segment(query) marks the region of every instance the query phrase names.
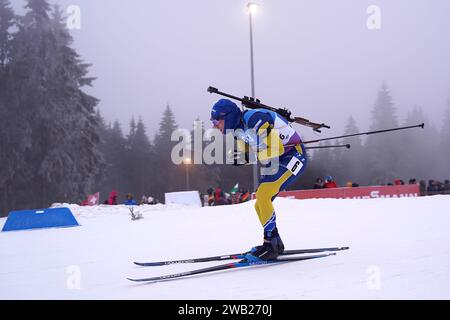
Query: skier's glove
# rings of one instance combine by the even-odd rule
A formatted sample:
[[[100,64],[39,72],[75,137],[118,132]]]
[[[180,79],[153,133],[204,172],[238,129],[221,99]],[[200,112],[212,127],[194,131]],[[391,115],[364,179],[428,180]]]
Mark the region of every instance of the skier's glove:
[[[228,154],[229,163],[233,164],[235,166],[240,166],[249,164],[249,156],[248,152],[240,151],[230,151]]]

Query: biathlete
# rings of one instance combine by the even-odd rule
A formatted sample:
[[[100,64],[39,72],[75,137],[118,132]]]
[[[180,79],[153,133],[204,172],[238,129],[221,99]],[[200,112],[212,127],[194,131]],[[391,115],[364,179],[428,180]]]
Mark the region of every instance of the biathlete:
[[[232,133],[237,141],[237,150],[233,155],[234,164],[239,165],[249,162],[250,153],[256,154],[258,160],[266,162],[265,166],[270,168],[274,160],[278,160],[278,164],[273,173],[261,175],[256,193],[256,199],[255,208],[263,229],[263,244],[252,248],[246,255],[247,260],[257,261],[274,259],[284,252],[284,245],[277,228],[275,211],[272,203],[280,191],[285,189],[305,170],[307,163],[306,153],[300,136],[292,127],[287,120],[275,112],[264,109],[253,109],[242,112],[235,103],[227,99],[220,99],[213,107],[211,113],[211,119],[213,126],[224,134]]]

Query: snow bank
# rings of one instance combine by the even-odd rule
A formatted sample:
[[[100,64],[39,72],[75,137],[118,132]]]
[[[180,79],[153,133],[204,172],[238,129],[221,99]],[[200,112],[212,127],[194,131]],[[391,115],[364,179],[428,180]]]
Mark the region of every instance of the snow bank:
[[[336,246],[351,246],[350,250],[324,259],[222,272],[153,284],[137,285],[129,282],[126,277],[146,277],[209,266],[215,263],[144,268],[137,267],[131,262],[194,257],[241,252],[261,242],[262,231],[253,208],[254,202],[230,206],[196,208],[179,205],[138,206],[135,210],[143,215],[144,219],[132,222],[129,209],[125,205],[86,207],[70,204],[54,204],[69,207],[82,226],[75,228],[0,233],[0,299],[271,299],[450,299],[450,195],[429,197],[356,200],[319,199],[315,200],[295,200],[278,198],[275,202],[279,230],[288,249]],[[6,220],[0,219],[0,228]]]

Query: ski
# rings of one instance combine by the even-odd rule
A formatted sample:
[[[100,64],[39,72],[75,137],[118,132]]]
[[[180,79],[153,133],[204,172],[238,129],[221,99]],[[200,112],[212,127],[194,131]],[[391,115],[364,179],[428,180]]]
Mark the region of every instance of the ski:
[[[174,264],[193,263],[197,263],[215,261],[219,261],[237,259],[244,259],[246,253],[239,253],[235,254],[232,254],[216,256],[207,257],[176,260],[167,261],[151,262],[134,262],[136,265],[145,267],[154,266],[161,266]],[[300,254],[312,253],[329,252],[340,251],[349,249],[349,247],[331,247],[329,248],[303,249],[293,250],[285,250],[281,256]]]
[[[166,275],[154,277],[137,279],[127,278],[129,280],[135,282],[155,282],[162,281],[190,276],[195,275],[224,270],[234,269],[238,268],[254,266],[263,265],[291,262],[321,258],[326,257],[337,254],[333,252],[334,253],[327,253],[315,255],[302,256],[294,257],[285,257],[281,256],[276,259],[270,260],[263,260],[256,262],[251,262],[245,259],[239,261],[221,265],[205,268],[193,270],[185,272]]]

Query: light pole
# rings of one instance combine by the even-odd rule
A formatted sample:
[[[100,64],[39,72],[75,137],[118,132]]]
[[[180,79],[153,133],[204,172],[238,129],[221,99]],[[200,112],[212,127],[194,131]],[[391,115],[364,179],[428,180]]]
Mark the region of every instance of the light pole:
[[[189,165],[191,164],[191,160],[190,158],[186,158],[185,160],[186,170],[186,188],[187,190],[185,191],[189,191],[190,188],[189,183]]]
[[[251,73],[251,90],[252,98],[255,98],[255,93],[254,72],[254,61],[253,38],[253,22],[252,24],[253,16],[259,7],[258,3],[250,2],[247,5],[248,10],[249,14],[250,34],[250,51]],[[255,193],[257,188],[258,182],[258,163],[256,160],[256,162],[253,166],[253,190]]]

